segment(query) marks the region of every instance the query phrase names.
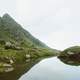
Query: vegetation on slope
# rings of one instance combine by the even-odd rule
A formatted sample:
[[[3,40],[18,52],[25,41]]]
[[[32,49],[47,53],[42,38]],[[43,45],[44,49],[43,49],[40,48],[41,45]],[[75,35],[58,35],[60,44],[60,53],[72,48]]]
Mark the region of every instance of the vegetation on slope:
[[[60,60],[67,64],[71,65],[75,65],[76,66],[80,65],[80,46],[74,46],[72,47],[71,47],[67,49],[62,52],[61,53],[58,57]]]
[[[22,28],[20,24],[19,24],[13,19],[12,18],[12,17],[7,14],[6,14],[1,18],[0,19],[0,25],[1,23],[0,32],[1,33],[0,38],[1,38],[8,41],[17,42],[20,44],[25,44],[27,46],[31,46],[32,45],[40,47],[48,47],[46,45],[37,39],[33,37],[30,33]]]
[[[31,59],[41,58],[53,56],[57,55],[57,54],[60,52],[54,49],[49,48],[49,47],[39,40],[34,37],[27,31],[22,28],[21,25],[16,22],[12,17],[7,14],[6,14],[4,15],[2,16],[4,17],[0,17],[0,62],[1,66],[3,64],[9,65],[8,64],[12,65],[13,64],[26,62],[30,60]]]

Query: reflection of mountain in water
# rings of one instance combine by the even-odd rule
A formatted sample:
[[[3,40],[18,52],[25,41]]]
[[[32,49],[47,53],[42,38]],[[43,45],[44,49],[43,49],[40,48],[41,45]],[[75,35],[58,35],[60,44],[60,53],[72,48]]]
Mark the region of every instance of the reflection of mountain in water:
[[[34,65],[38,62],[40,61],[38,60],[30,60],[29,62],[21,64],[18,64],[14,65],[15,69],[13,71],[5,73],[4,71],[4,73],[0,73],[0,80],[17,80],[25,73]]]
[[[70,65],[79,66],[80,64],[80,47],[78,46],[73,46],[75,47],[71,47],[63,51],[58,57],[61,61],[65,63]]]
[[[80,66],[73,66],[65,64],[56,57],[51,57],[53,58],[48,58],[41,61],[36,65],[33,67],[26,73],[22,76],[21,76],[19,80],[80,80]]]

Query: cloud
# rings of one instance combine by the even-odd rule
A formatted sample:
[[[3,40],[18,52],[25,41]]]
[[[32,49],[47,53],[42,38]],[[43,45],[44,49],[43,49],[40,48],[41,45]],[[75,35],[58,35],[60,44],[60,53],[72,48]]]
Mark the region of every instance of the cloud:
[[[54,47],[59,49],[63,49],[69,46],[74,45],[80,45],[79,43],[80,41],[79,37],[80,35],[80,31],[79,33],[80,27],[80,9],[79,11],[80,5],[80,1],[78,0],[74,1],[76,0],[18,0],[18,9],[17,7],[18,14],[20,18],[19,19],[20,22],[23,23],[25,29],[29,30],[33,35],[49,45],[50,46],[54,48]]]

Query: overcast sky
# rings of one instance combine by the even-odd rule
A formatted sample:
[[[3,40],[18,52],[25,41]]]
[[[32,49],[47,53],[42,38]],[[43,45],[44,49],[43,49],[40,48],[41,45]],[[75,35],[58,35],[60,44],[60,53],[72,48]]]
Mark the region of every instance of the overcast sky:
[[[14,19],[22,25],[23,25],[23,27],[33,34],[33,35],[45,43],[49,46],[56,49],[62,49],[62,50],[70,46],[75,45],[80,45],[80,0],[1,0],[0,3],[0,13],[1,17],[4,13],[9,13]]]

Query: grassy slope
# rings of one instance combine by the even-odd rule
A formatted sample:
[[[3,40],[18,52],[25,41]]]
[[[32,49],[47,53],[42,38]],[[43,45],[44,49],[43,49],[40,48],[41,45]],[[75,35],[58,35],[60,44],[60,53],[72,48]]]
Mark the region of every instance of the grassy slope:
[[[20,25],[13,19],[7,14],[4,15],[4,16],[0,18],[0,40],[2,40],[6,42],[8,41],[14,43],[12,44],[18,43],[19,47],[21,47],[24,49],[22,50],[18,50],[10,49],[6,50],[5,48],[5,44],[1,45],[1,42],[0,45],[0,61],[3,62],[1,61],[5,62],[9,62],[10,58],[11,59],[15,62],[22,62],[26,60],[27,59],[26,56],[28,53],[32,59],[33,58],[47,57],[56,55],[56,54],[60,52],[54,49],[52,49],[47,46],[42,42],[35,38],[27,31],[22,28],[21,25]]]
[[[18,42],[22,42],[20,43],[24,42],[24,44],[28,46],[29,45],[27,44],[36,46],[40,47],[44,47],[42,48],[47,47],[45,44],[34,37],[27,31],[22,28],[21,25],[20,25],[13,19],[12,18],[12,17],[7,14],[5,14],[1,19],[1,25],[2,23],[1,32],[2,32],[3,36],[1,37],[3,37],[7,40],[13,40]],[[3,32],[2,31],[3,29]],[[4,35],[3,33],[4,32]],[[6,35],[5,36],[5,34],[6,34]],[[0,36],[1,36],[1,35],[0,34]]]
[[[49,49],[43,48],[45,49],[41,48],[25,48],[22,50],[17,50],[9,49],[7,50],[4,48],[5,47],[0,45],[0,61],[7,62],[9,62],[10,58],[11,59],[15,62],[19,62],[17,63],[22,62],[23,62],[27,59],[26,56],[27,54],[31,56],[31,58],[35,58],[34,59],[38,58],[42,58],[49,57],[57,55],[58,51],[57,53],[55,49],[54,51]]]

